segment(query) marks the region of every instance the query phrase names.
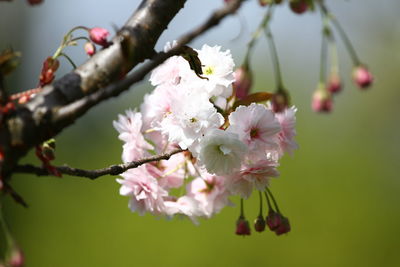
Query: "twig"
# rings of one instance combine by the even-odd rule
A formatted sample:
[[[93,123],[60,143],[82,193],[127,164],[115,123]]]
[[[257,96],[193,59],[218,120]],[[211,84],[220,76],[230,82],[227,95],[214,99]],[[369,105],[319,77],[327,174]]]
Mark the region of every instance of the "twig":
[[[61,173],[73,176],[84,177],[93,180],[105,175],[118,175],[128,170],[129,169],[136,168],[144,164],[156,161],[167,160],[173,155],[185,151],[182,149],[177,149],[173,151],[168,153],[167,153],[146,158],[140,160],[122,164],[118,164],[112,165],[108,167],[94,170],[89,170],[74,168],[66,165],[62,166],[54,167]],[[14,170],[15,173],[27,173],[34,174],[38,176],[47,176],[52,175],[44,168],[35,166],[33,165],[28,164],[24,165],[17,165]]]

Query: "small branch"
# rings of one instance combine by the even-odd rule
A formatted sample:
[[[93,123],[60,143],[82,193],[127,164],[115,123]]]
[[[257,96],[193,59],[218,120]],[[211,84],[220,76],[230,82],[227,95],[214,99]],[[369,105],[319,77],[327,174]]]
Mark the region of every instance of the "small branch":
[[[70,167],[66,165],[55,167],[60,173],[69,175],[73,176],[84,177],[93,180],[105,175],[118,175],[130,169],[136,168],[144,164],[156,161],[167,160],[173,155],[185,151],[182,149],[177,149],[172,152],[154,156],[136,161],[127,163],[121,164],[112,165],[108,167],[94,170],[89,170],[81,169]],[[26,165],[17,165],[13,172],[18,173],[27,173],[34,174],[38,176],[47,176],[52,175],[44,168],[35,166],[28,164]]]

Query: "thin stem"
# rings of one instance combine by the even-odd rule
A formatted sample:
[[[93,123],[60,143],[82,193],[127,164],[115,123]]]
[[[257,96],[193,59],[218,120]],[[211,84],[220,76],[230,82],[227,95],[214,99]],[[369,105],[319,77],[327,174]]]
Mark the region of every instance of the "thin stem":
[[[361,62],[348,36],[337,19],[327,8],[324,3],[320,0],[321,1],[318,1],[320,7],[323,13],[329,18],[333,25],[335,27],[344,43],[347,50],[355,66],[361,65]]]
[[[91,42],[89,38],[82,36],[78,37],[77,37],[70,40],[67,44],[68,46],[73,45],[75,44],[73,43],[80,40],[84,40],[88,42]]]
[[[262,196],[262,192],[260,190],[259,193],[259,199],[260,205],[259,216],[262,216],[263,206]]]
[[[267,204],[269,211],[273,210],[272,206],[271,205],[269,197],[266,191],[264,193],[265,195]]]
[[[263,19],[255,32],[253,33],[252,38],[248,44],[246,53],[243,65],[248,66],[249,66],[250,62],[250,54],[252,51],[256,42],[259,38],[263,29],[266,27],[272,16],[272,13],[274,5],[272,4],[270,5],[269,5]]]
[[[73,69],[76,69],[77,67],[70,57],[68,56],[64,53],[61,53],[58,55],[62,56],[67,59],[67,60],[73,67]]]
[[[280,212],[277,202],[274,197],[272,193],[269,189],[270,188],[266,187],[266,191],[269,195],[270,196],[275,207],[278,213],[280,213]]]
[[[320,62],[320,69],[319,82],[321,83],[325,83],[326,78],[326,74],[327,56],[327,38],[325,34],[323,34],[322,37],[321,49]]]
[[[275,77],[276,82],[278,91],[283,91],[284,89],[283,82],[280,65],[276,47],[272,33],[270,27],[267,26],[265,29],[265,32],[269,46],[272,60],[273,62]]]
[[[240,203],[240,217],[244,218],[244,202],[243,198],[241,198]]]

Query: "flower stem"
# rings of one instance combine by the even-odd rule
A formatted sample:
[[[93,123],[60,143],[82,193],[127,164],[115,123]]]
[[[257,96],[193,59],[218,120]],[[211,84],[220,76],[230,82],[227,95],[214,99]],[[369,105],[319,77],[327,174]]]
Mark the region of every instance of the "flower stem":
[[[253,33],[252,38],[248,44],[247,47],[247,49],[245,57],[243,64],[244,66],[248,67],[250,63],[250,54],[253,50],[254,46],[256,42],[259,38],[262,31],[267,25],[270,20],[272,16],[273,7],[274,7],[272,3],[271,5],[269,5],[263,19],[255,32]]]
[[[243,198],[241,198],[240,203],[240,217],[244,218],[244,202]]]
[[[263,206],[262,196],[262,192],[260,190],[259,193],[259,197],[260,205],[259,216],[262,216]]]
[[[274,197],[272,193],[269,189],[270,188],[266,187],[266,196],[268,192],[268,194],[271,198],[275,208],[278,213],[280,213],[280,212],[277,202]]]
[[[277,86],[277,91],[279,92],[284,90],[283,82],[280,65],[276,47],[273,36],[271,30],[269,26],[265,27],[265,32],[269,46],[274,68],[275,78]]]
[[[337,19],[327,8],[324,3],[320,0],[318,2],[321,9],[321,10],[325,16],[327,16],[332,23],[334,27],[335,27],[344,43],[347,50],[355,66],[361,65],[361,62],[349,38],[346,33]]]
[[[67,59],[68,62],[72,65],[75,70],[77,67],[70,57],[68,56],[64,53],[60,53],[59,56],[62,56]]]

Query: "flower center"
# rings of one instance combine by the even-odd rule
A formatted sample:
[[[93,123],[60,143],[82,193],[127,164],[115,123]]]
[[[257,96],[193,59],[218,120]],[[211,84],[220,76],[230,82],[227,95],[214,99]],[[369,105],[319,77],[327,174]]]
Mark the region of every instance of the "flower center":
[[[220,151],[225,155],[229,154],[231,151],[231,149],[223,145],[220,145],[219,148]]]
[[[214,72],[214,68],[212,66],[208,66],[204,68],[203,71],[205,75],[212,75]]]
[[[251,128],[250,135],[251,139],[256,138],[258,137],[259,133],[258,129],[256,128],[252,129]]]

